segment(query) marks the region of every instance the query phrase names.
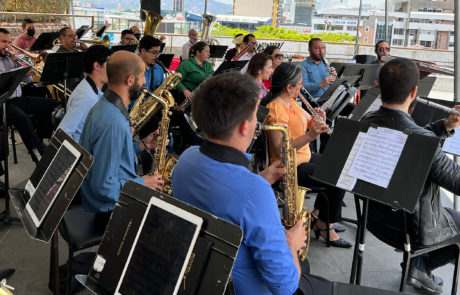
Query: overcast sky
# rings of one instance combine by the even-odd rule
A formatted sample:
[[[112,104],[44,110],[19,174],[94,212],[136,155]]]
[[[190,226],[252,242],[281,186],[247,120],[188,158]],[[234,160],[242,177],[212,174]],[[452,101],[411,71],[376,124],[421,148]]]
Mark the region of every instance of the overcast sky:
[[[385,1],[377,1],[367,0],[363,0],[363,4],[370,4],[379,8],[383,9]],[[347,3],[350,8],[357,7],[355,8],[359,7],[359,0],[343,0],[343,2]],[[340,2],[340,0],[322,0],[323,4],[327,3],[330,4],[335,4]],[[214,0],[216,1],[228,4],[232,4],[233,2],[233,0]],[[295,2],[295,0],[291,0],[294,2]],[[186,1],[188,0],[184,0]]]

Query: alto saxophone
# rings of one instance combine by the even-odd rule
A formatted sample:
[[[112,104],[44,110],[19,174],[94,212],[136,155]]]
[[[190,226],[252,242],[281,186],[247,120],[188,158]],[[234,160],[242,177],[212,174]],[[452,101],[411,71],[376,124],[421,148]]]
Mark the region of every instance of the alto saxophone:
[[[304,226],[307,236],[307,246],[299,251],[298,256],[301,261],[304,261],[308,252],[310,241],[310,234],[311,212],[307,207],[304,207],[305,194],[309,189],[298,185],[297,175],[296,154],[296,149],[291,146],[289,132],[286,126],[280,124],[264,125],[259,124],[258,129],[261,130],[280,131],[282,134],[281,156],[280,154],[281,161],[286,170],[286,174],[282,180],[282,185],[284,197],[283,216],[282,223],[286,228],[290,228],[296,224],[298,220],[302,219],[305,225]]]
[[[168,75],[165,80],[153,93],[145,89],[134,105],[130,112],[130,124],[134,129],[135,133],[139,133],[142,128],[150,119],[154,115],[162,108],[162,114],[158,129],[159,129],[153,164],[153,169],[146,175],[162,175],[164,183],[162,192],[171,195],[172,193],[172,187],[171,183],[172,171],[177,161],[175,158],[168,153],[166,148],[167,144],[170,119],[170,114],[169,110],[175,103],[172,95],[169,91],[178,85],[182,77],[181,73],[171,73],[166,69]],[[161,63],[158,64],[165,68]]]

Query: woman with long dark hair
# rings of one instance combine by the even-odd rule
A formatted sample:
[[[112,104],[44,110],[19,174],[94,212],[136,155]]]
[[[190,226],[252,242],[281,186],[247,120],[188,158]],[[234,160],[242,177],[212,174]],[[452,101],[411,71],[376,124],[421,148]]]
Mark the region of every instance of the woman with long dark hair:
[[[315,218],[315,222],[313,228],[317,239],[321,236],[326,239],[328,230],[330,235],[330,243],[332,246],[348,248],[352,246],[349,242],[339,237],[333,227],[333,223],[341,220],[341,214],[342,202],[345,192],[334,187],[325,185],[316,181],[311,178],[319,162],[321,154],[311,153],[309,146],[310,142],[316,139],[319,135],[328,131],[328,127],[324,120],[317,120],[300,107],[296,100],[299,95],[299,91],[303,87],[301,70],[298,66],[288,63],[283,63],[274,70],[272,78],[272,86],[266,100],[267,106],[270,110],[269,114],[265,122],[268,125],[276,123],[286,126],[289,130],[291,136],[290,141],[292,147],[296,149],[298,184],[305,187],[325,187],[325,190],[319,193],[316,199],[314,213],[318,214]],[[280,160],[281,142],[282,135],[280,131],[269,131],[268,135],[271,159],[273,161]],[[325,119],[325,113],[320,109],[314,110]],[[326,221],[330,222],[330,228],[326,229]]]
[[[260,89],[259,96],[260,99],[264,98],[267,95],[268,91],[267,87],[264,85],[263,80],[266,80],[270,78],[273,72],[272,62],[272,58],[270,55],[263,53],[259,53],[254,55],[250,61],[246,73],[247,74],[254,77],[256,80],[256,82]]]

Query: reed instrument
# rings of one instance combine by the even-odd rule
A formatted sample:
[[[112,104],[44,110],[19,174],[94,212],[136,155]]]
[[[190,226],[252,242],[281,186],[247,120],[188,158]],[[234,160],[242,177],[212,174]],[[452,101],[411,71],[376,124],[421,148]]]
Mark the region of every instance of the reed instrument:
[[[301,95],[299,95],[299,97],[304,105],[306,106],[308,110],[315,119],[319,121],[324,121],[324,118],[319,114],[316,111],[310,103]],[[309,97],[310,97],[313,102],[311,95],[306,89],[302,87],[300,91],[305,94]],[[327,134],[331,134],[332,132],[328,125],[328,129]]]
[[[332,74],[332,70],[329,64],[326,59],[325,59],[323,55],[320,55],[320,57],[321,61],[325,67],[327,72],[329,76],[336,76]]]
[[[308,208],[304,207],[305,195],[309,189],[298,185],[297,174],[296,149],[291,146],[290,141],[290,136],[288,128],[282,124],[264,125],[258,123],[257,130],[279,131],[282,133],[280,158],[282,163],[286,170],[286,174],[282,179],[282,186],[284,198],[282,224],[288,229],[295,225],[299,219],[303,221],[305,230],[307,235],[307,244],[306,248],[301,249],[298,254],[299,260],[304,261],[308,252],[310,241],[310,234],[311,212]]]
[[[253,45],[250,43],[240,51],[232,60],[233,61],[237,61],[248,51],[253,48]]]
[[[418,103],[421,103],[426,105],[437,109],[442,110],[448,113],[458,115],[456,116],[460,116],[460,112],[452,108],[436,103],[435,103],[419,97],[416,98],[416,99]]]

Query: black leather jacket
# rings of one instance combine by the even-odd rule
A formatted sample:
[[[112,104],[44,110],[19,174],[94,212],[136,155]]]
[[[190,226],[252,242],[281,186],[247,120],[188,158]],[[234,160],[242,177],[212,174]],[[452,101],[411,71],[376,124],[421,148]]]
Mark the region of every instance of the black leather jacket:
[[[434,156],[428,177],[425,183],[418,203],[413,214],[411,214],[409,223],[411,236],[416,245],[423,246],[427,246],[438,243],[459,234],[459,232],[452,218],[441,204],[440,186],[458,195],[460,194],[460,166],[446,156],[439,145]],[[425,128],[418,126],[408,114],[402,111],[382,106],[379,110],[365,115],[361,120],[363,122],[372,123],[380,126],[403,131],[408,130],[414,134],[419,134],[429,136],[436,136],[442,139],[451,135],[444,127],[445,120],[438,121],[427,126]],[[369,216],[372,214],[370,207]],[[371,210],[378,214],[375,210]]]

